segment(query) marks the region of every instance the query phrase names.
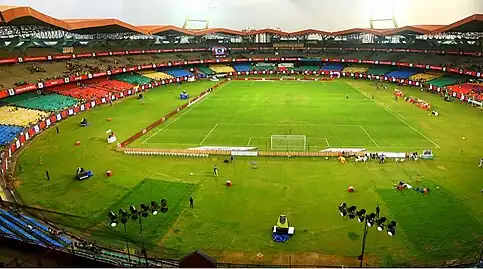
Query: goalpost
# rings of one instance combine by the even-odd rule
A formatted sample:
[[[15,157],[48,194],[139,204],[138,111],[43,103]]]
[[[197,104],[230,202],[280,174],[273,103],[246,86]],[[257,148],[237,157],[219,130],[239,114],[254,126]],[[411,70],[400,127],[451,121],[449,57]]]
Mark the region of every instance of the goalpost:
[[[305,135],[271,135],[270,140],[270,149],[276,151],[306,151],[307,149],[307,140]]]

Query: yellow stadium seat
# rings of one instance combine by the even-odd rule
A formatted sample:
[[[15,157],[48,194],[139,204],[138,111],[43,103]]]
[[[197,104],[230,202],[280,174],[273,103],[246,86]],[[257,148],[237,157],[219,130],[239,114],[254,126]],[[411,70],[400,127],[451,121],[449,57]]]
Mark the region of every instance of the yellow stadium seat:
[[[219,64],[221,65],[211,65],[208,67],[216,73],[226,73],[235,72],[234,68],[230,67],[232,66],[223,65]]]
[[[412,76],[408,79],[412,80],[427,81],[435,79],[443,76],[444,74],[437,72],[428,72],[424,73],[419,73]]]
[[[342,72],[349,73],[363,73],[367,72],[368,68],[364,67],[347,67],[343,69]]]
[[[174,77],[166,73],[160,72],[155,72],[151,73],[147,73],[142,75],[151,79],[158,80],[170,79],[174,78]]]
[[[27,126],[37,122],[41,119],[49,116],[49,114],[43,111],[22,108],[10,106],[4,106],[0,108],[0,124],[8,125]]]

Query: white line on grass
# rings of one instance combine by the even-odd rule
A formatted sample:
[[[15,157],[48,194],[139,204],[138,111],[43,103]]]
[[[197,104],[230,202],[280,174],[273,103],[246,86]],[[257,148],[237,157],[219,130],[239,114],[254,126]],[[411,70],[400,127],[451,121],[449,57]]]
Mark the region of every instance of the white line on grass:
[[[168,127],[179,119],[183,116],[189,112],[196,106],[212,96],[213,92],[211,93],[210,93],[205,97],[201,100],[195,103],[188,108],[186,108],[185,112],[168,123],[154,133],[142,142],[142,144],[146,144],[146,142],[159,133]],[[226,82],[226,83],[219,87],[218,86],[218,90],[225,86],[226,85],[230,83],[228,82]]]
[[[252,138],[251,136],[247,144],[247,146],[251,146],[250,145]]]
[[[411,125],[398,116],[394,113],[385,107],[378,103],[367,95],[367,94],[361,91],[361,90],[349,83],[346,83],[350,86],[357,91],[363,95],[367,98],[371,100],[376,104],[382,108],[387,112],[406,125],[414,131],[433,144],[437,148],[441,148],[439,145],[426,136],[416,129]]]
[[[218,123],[214,125],[214,126],[208,133],[200,143],[199,145],[202,145],[205,141],[217,127],[218,125]]]
[[[330,146],[329,142],[327,138],[325,138],[327,146],[328,147],[330,148]]]
[[[365,129],[361,124],[360,127],[364,132],[370,139],[374,144],[378,149],[379,147],[379,146],[371,136]]]
[[[358,127],[361,125],[330,125],[312,124],[308,124],[292,123],[294,124],[286,123],[288,124],[280,123],[257,124],[243,123],[219,123],[219,125],[234,126],[292,126],[296,125],[301,126],[311,126],[330,127]]]

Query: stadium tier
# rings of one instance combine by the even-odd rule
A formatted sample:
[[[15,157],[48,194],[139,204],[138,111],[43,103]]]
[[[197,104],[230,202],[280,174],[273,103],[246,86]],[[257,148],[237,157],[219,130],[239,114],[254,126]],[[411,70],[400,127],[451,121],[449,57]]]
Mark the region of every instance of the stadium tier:
[[[319,66],[307,65],[303,65],[305,66],[299,66],[297,69],[300,71],[317,71],[321,70],[321,67]]]
[[[234,64],[233,67],[237,72],[248,72],[252,70],[253,68],[254,67],[250,64]]]
[[[171,79],[175,77],[173,76],[163,72],[153,72],[151,73],[147,73],[142,75],[150,79],[156,80],[160,80]]]
[[[23,239],[42,246],[51,246],[61,248],[68,246],[73,242],[65,236],[56,233],[45,225],[34,219],[26,216],[0,209],[0,230],[10,236],[21,241]]]
[[[438,78],[428,81],[426,82],[437,87],[442,87],[459,83],[459,82],[463,81],[463,79],[462,77],[450,76],[446,76]]]
[[[265,71],[263,70],[271,71],[271,70],[275,71],[277,69],[275,65],[270,63],[259,63],[254,66],[253,65],[253,70],[258,71]]]
[[[10,106],[2,106],[0,109],[0,124],[9,125],[13,125],[25,127],[29,126],[29,125],[37,123],[41,119],[46,117],[50,115],[43,111],[23,108]]]
[[[367,71],[368,74],[370,74],[382,76],[395,70],[395,67],[389,66],[372,66],[374,67],[370,67]]]
[[[196,68],[198,69],[198,71],[206,75],[212,75],[216,74],[215,72],[208,67],[206,66],[200,66]]]
[[[7,125],[0,125],[0,145],[4,145],[10,143],[23,129],[23,127]]]
[[[431,72],[431,71],[429,72],[421,73],[413,75],[410,77],[409,78],[410,80],[419,81],[423,82],[435,79],[443,76],[445,74],[438,72]]]
[[[106,97],[110,94],[109,93],[108,91],[97,88],[88,85],[86,86],[74,87],[72,88],[59,90],[55,88],[51,89],[52,92],[55,92],[59,94],[69,96],[78,99],[86,100],[90,100],[98,98]]]
[[[113,80],[107,80],[94,84],[92,84],[89,86],[104,90],[112,92],[118,92],[123,91],[129,89],[131,89],[135,86],[133,85],[123,81]]]
[[[329,71],[340,71],[344,69],[344,65],[340,64],[334,64],[331,63],[327,64],[320,68],[320,70]]]
[[[235,69],[232,67],[227,65],[223,65],[219,64],[220,65],[211,65],[208,67],[216,73],[219,74],[223,74],[233,72],[235,72]]]
[[[161,71],[170,75],[174,77],[189,77],[194,76],[194,74],[190,72],[183,69],[171,69],[167,70],[161,70]]]
[[[469,95],[471,96],[478,101],[483,101],[483,86],[478,84],[468,83],[462,83],[464,84],[453,85],[446,87],[449,89],[454,92],[461,93],[459,94]]]
[[[345,68],[341,71],[347,73],[363,73],[367,72],[368,68],[369,67],[365,67],[361,66],[360,67],[354,66],[350,66]]]
[[[2,102],[25,108],[46,111],[56,112],[72,106],[78,103],[78,100],[71,97],[55,94],[40,95],[35,93],[25,93],[27,94],[18,95],[2,99]]]
[[[404,79],[409,78],[409,77],[421,72],[421,71],[413,69],[399,69],[386,74],[384,75],[387,77],[400,78]]]
[[[122,74],[116,75],[112,78],[115,80],[122,81],[126,82],[130,84],[137,85],[141,85],[149,83],[151,80],[148,78],[140,74],[133,73],[129,74],[125,73],[127,74]]]

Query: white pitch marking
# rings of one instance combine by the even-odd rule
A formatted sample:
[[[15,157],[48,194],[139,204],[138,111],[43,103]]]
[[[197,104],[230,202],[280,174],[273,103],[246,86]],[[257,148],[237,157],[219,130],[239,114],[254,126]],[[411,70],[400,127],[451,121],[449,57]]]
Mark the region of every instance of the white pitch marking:
[[[248,142],[247,145],[247,146],[251,146],[250,145],[252,138],[253,137],[250,137]]]
[[[159,133],[168,127],[179,119],[183,116],[189,112],[197,105],[201,103],[212,96],[213,92],[212,92],[208,94],[207,95],[207,96],[203,98],[199,101],[189,107],[190,108],[185,109],[185,112],[167,124],[163,126],[164,127],[160,129],[154,133],[142,142],[142,144],[146,144],[146,142]],[[226,83],[219,87],[218,90],[230,83],[231,82],[226,82]]]
[[[210,136],[213,131],[217,128],[218,124],[218,123],[214,125],[214,126],[208,133],[200,143],[199,145],[202,145],[205,140]]]
[[[376,104],[382,108],[387,112],[406,125],[414,131],[420,135],[433,144],[437,148],[441,148],[438,144],[433,141],[416,129],[411,125],[398,116],[388,109],[370,98],[367,94],[363,93],[361,90],[349,83],[346,83],[350,86],[357,91],[363,95],[367,98],[371,100]]]
[[[378,149],[379,147],[379,146],[371,136],[365,129],[361,124],[360,127],[370,139],[374,144]]]
[[[327,138],[325,138],[327,146],[330,148],[330,146],[329,142]]]

